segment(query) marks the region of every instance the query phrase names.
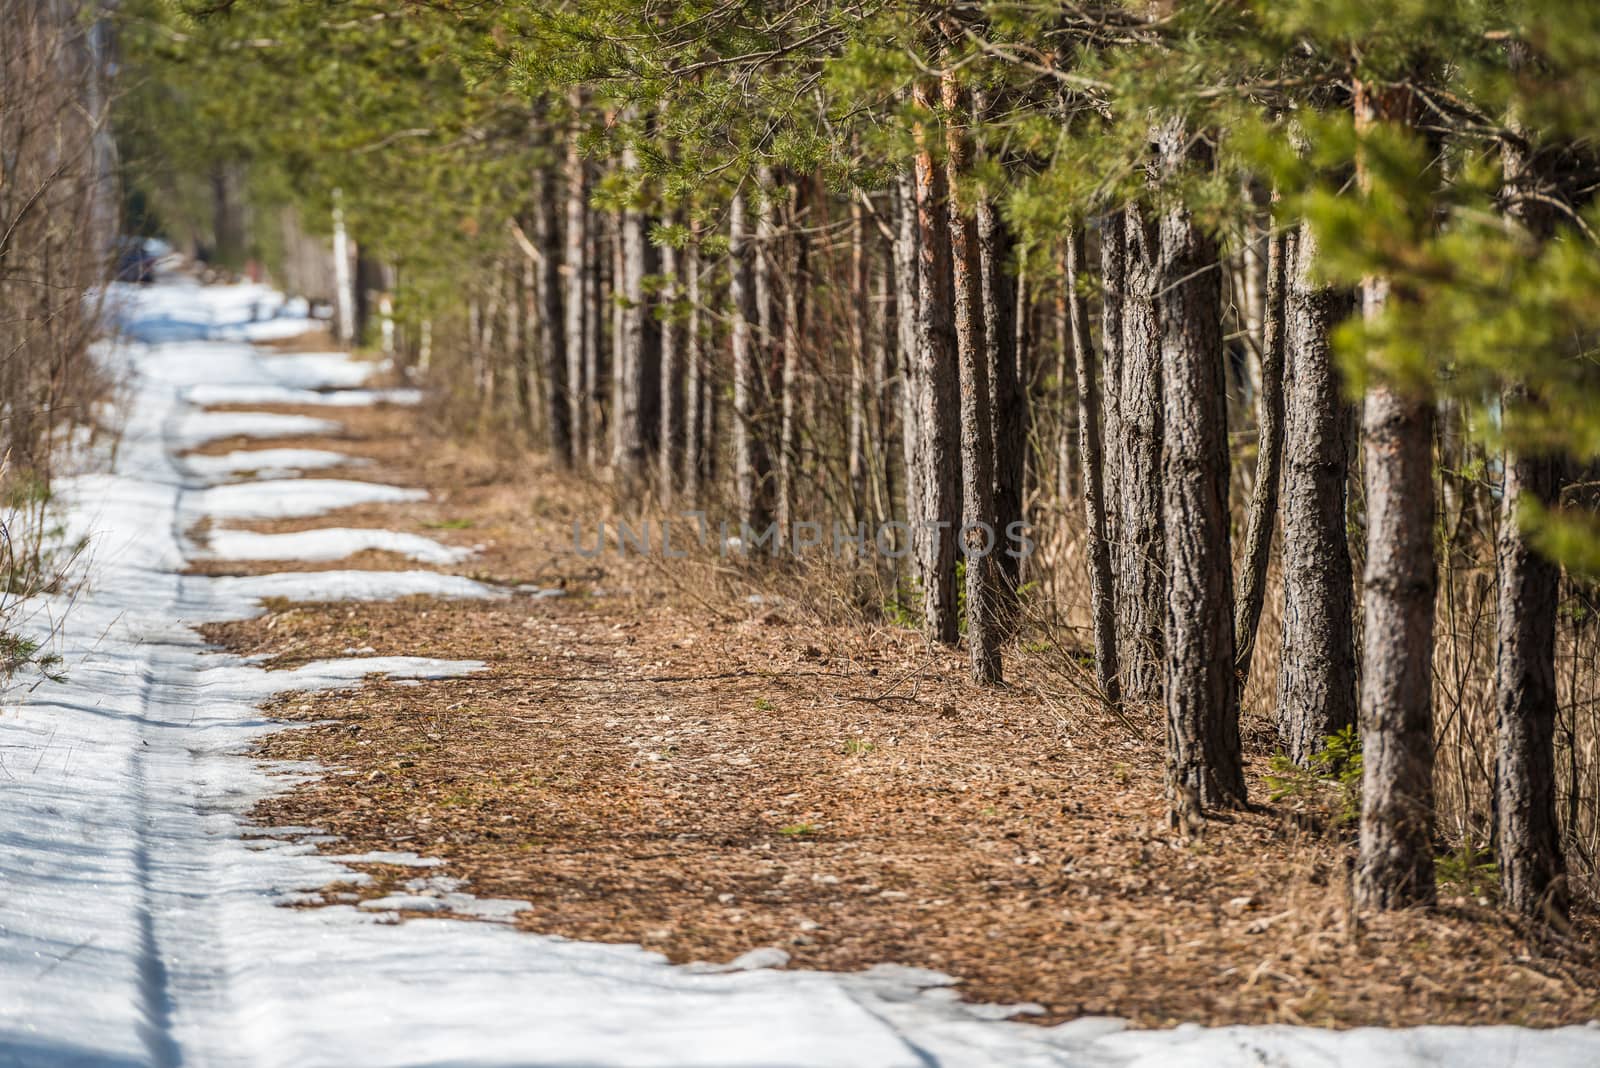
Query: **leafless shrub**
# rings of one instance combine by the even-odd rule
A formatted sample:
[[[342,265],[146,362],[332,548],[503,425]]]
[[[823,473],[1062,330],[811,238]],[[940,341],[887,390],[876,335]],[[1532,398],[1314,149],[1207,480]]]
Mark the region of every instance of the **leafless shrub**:
[[[0,0],[0,299],[0,569],[0,632],[13,620],[19,602],[58,583],[61,563],[50,551],[58,539],[48,519],[51,480],[64,444],[93,417],[89,407],[100,385],[88,351],[100,328],[97,294],[102,294],[115,238],[114,152],[106,124],[105,41],[102,28],[84,18],[80,6],[56,0]],[[8,675],[26,663],[48,666],[31,642],[4,633],[0,672]]]

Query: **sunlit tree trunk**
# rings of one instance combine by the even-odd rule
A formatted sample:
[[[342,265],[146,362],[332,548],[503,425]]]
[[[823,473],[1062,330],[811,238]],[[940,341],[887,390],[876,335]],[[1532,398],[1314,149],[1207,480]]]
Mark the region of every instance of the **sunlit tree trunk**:
[[[704,453],[708,445],[707,410],[704,400],[706,371],[701,309],[701,270],[698,234],[693,234],[683,253],[683,270],[687,308],[683,334],[683,358],[685,366],[683,448],[681,478],[684,496],[692,503],[699,502]]]
[[[658,474],[660,499],[663,507],[670,507],[674,498],[684,450],[684,396],[685,388],[683,334],[678,305],[681,296],[680,251],[670,244],[660,251],[662,283],[659,299],[667,312],[659,324],[659,383],[656,391],[659,401],[658,454],[659,466]]]
[[[1145,221],[1141,208],[1131,206],[1124,212],[1124,286],[1122,303],[1122,374],[1117,390],[1121,439],[1118,451],[1121,511],[1117,525],[1118,539],[1116,601],[1119,613],[1118,641],[1125,700],[1152,705],[1162,702],[1164,627],[1166,612],[1166,550],[1162,526],[1161,461],[1163,430],[1163,393],[1160,331],[1157,316],[1159,233]]]
[[[960,470],[958,410],[958,373],[952,313],[953,301],[946,174],[935,158],[935,134],[919,121],[916,128],[915,189],[918,241],[918,294],[916,308],[919,403],[919,500],[916,532],[918,577],[922,587],[925,626],[930,639],[954,645],[959,637],[955,584],[956,527],[960,517],[958,478]],[[938,110],[931,81],[921,80],[913,91],[916,103],[930,115]]]
[[[1238,807],[1246,802],[1238,721],[1238,688],[1234,670],[1233,593],[1228,502],[1229,463],[1224,358],[1221,323],[1221,277],[1215,240],[1181,207],[1170,207],[1161,214],[1158,311],[1162,357],[1161,514],[1165,537],[1167,576],[1164,689],[1167,713],[1168,773],[1175,801],[1184,789],[1204,807]],[[1182,125],[1170,121],[1161,132],[1162,168],[1171,175],[1194,164],[1208,165],[1204,147],[1188,139]]]
[[[962,494],[960,543],[965,559],[966,624],[972,675],[977,683],[991,685],[1002,681],[999,587],[1003,580],[996,557],[1002,550],[1003,531],[995,528],[991,370],[991,342],[986,331],[977,219],[973,206],[959,188],[970,164],[970,149],[963,120],[969,102],[953,72],[942,77],[941,95],[946,118],[948,185],[952,194],[948,206],[952,268],[953,322],[958,357]]]
[[[1434,405],[1428,397],[1379,375],[1366,394],[1362,429],[1368,530],[1363,592],[1365,618],[1361,694],[1363,775],[1357,898],[1364,906],[1387,909],[1432,903],[1436,894],[1434,871],[1434,747],[1431,699],[1435,597],[1433,449]],[[1411,121],[1411,94],[1402,90],[1373,91],[1363,84],[1356,89],[1357,127],[1369,127],[1376,119]],[[1373,276],[1363,283],[1363,312],[1369,321],[1379,318],[1391,298],[1388,279]]]
[[[588,328],[588,292],[589,265],[586,258],[589,251],[587,192],[587,171],[579,149],[575,130],[569,130],[565,150],[565,222],[562,271],[565,288],[565,348],[563,352],[567,365],[565,398],[571,435],[571,461],[588,454],[590,429],[588,398],[591,386],[587,373],[590,362],[586,354],[591,340]],[[581,106],[581,98],[574,97],[574,108]]]
[[[1083,461],[1083,495],[1088,546],[1092,622],[1097,680],[1104,697],[1113,707],[1121,703],[1120,669],[1116,639],[1115,610],[1112,567],[1106,525],[1104,449],[1101,431],[1101,400],[1094,347],[1080,286],[1085,254],[1083,229],[1078,225],[1067,238],[1066,281],[1074,357],[1079,436],[1079,453]]]
[[[914,172],[909,170],[898,173],[895,195],[896,227],[893,249],[896,319],[897,361],[901,369],[901,421],[904,480],[904,519],[914,532],[922,517],[924,465],[919,461],[922,445],[922,421],[923,367],[918,355],[918,302],[920,287],[920,257]],[[912,533],[912,546],[920,545],[920,540]]]
[[[992,195],[979,196],[976,206],[978,252],[982,282],[983,322],[989,356],[994,478],[993,508],[998,535],[1004,540],[1013,524],[1023,521],[1023,488],[1030,416],[1016,314],[1018,288],[1011,273],[1015,240]],[[1003,628],[1010,631],[1016,624],[1021,558],[997,549],[996,558],[1001,578],[997,611]],[[976,116],[983,122],[992,111],[989,92],[973,89]]]
[[[851,201],[850,242],[850,339],[848,391],[846,401],[846,468],[853,524],[863,522],[866,514],[868,467],[866,456],[866,441],[868,429],[867,404],[867,367],[871,319],[866,232],[865,208],[858,198]]]
[[[796,494],[802,476],[801,433],[807,410],[803,395],[805,388],[802,379],[803,339],[807,309],[805,300],[808,268],[808,240],[801,223],[809,201],[806,180],[792,182],[791,196],[781,243],[784,269],[780,338],[779,375],[780,390],[777,477],[777,517],[780,543],[788,546],[795,521]]]
[[[761,367],[757,333],[759,328],[755,258],[757,254],[750,242],[747,218],[747,196],[742,187],[734,193],[729,212],[729,255],[731,266],[730,297],[732,308],[730,333],[733,367],[733,432],[735,489],[740,521],[748,527],[763,531],[771,518],[766,496],[769,461],[759,416]]]
[[[1286,326],[1284,453],[1282,468],[1282,537],[1284,605],[1277,699],[1278,734],[1284,751],[1295,762],[1303,765],[1331,734],[1356,722],[1356,667],[1353,616],[1353,577],[1347,534],[1346,504],[1348,495],[1351,414],[1331,348],[1331,330],[1353,307],[1348,292],[1320,284],[1314,275],[1318,252],[1312,227],[1302,223],[1294,240],[1285,310]]]
[[[1508,450],[1504,463],[1505,476],[1497,554],[1499,589],[1496,634],[1496,753],[1494,799],[1496,854],[1504,903],[1523,914],[1543,921],[1566,913],[1570,901],[1556,813],[1554,747],[1558,702],[1555,671],[1556,632],[1560,568],[1535,548],[1524,529],[1523,506],[1551,507],[1560,492],[1560,466],[1557,458],[1528,450]],[[1501,149],[1512,217],[1540,242],[1548,238],[1554,223],[1550,207],[1517,194],[1530,191],[1537,181],[1519,138],[1508,138]],[[1507,390],[1503,400],[1507,420],[1513,420],[1539,400],[1523,385]],[[1521,45],[1513,53],[1513,64],[1523,65]],[[1509,125],[1521,135],[1516,118]]]
[[[619,336],[616,350],[613,464],[623,485],[637,486],[644,478],[656,442],[661,401],[660,334],[646,286],[646,277],[655,273],[655,254],[649,239],[649,219],[638,204],[630,201],[623,211],[621,222],[621,290]],[[630,143],[623,148],[621,164],[624,173],[636,173],[640,167],[636,152]]]

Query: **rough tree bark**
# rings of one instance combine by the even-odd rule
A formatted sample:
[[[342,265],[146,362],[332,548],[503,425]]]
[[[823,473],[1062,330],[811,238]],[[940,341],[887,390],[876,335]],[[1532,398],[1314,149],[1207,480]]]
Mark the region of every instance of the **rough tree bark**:
[[[1100,423],[1101,403],[1094,348],[1080,286],[1085,254],[1084,230],[1079,225],[1067,236],[1066,283],[1074,353],[1080,453],[1083,461],[1083,489],[1090,570],[1091,614],[1094,637],[1097,680],[1105,700],[1114,707],[1121,704],[1120,668],[1118,659],[1112,567],[1106,531],[1103,442]]]
[[[1519,506],[1526,498],[1551,505],[1560,487],[1557,459],[1513,453],[1506,457],[1503,508],[1498,546],[1499,606],[1496,633],[1496,685],[1497,741],[1494,800],[1498,865],[1505,904],[1528,916],[1541,919],[1565,914],[1568,905],[1555,795],[1554,741],[1557,705],[1554,658],[1560,568],[1532,547],[1519,525]]]
[[[1102,216],[1100,230],[1101,280],[1102,401],[1101,406],[1102,473],[1101,478],[1106,536],[1113,576],[1112,597],[1117,595],[1116,566],[1120,551],[1121,533],[1119,500],[1124,490],[1121,453],[1123,439],[1120,392],[1124,364],[1123,353],[1124,339],[1123,312],[1126,284],[1126,237],[1121,214]],[[1116,628],[1120,613],[1114,613],[1113,624]]]
[[[660,500],[663,507],[670,507],[674,498],[684,449],[684,358],[679,310],[681,296],[680,253],[676,247],[669,245],[661,250],[661,271],[664,282],[659,298],[667,311],[659,326],[659,386],[658,475]]]
[[[994,478],[990,340],[986,333],[977,219],[973,206],[961,195],[960,184],[971,162],[963,118],[969,102],[952,71],[942,76],[941,95],[946,121],[948,205],[955,332],[959,369],[962,498],[960,543],[965,559],[966,620],[972,675],[979,684],[994,685],[1002,682],[1001,628],[998,616],[1001,574],[996,560],[1005,531],[996,529],[993,504]]]
[[[901,421],[904,482],[903,514],[913,531],[921,518],[920,508],[925,495],[922,485],[924,470],[918,459],[921,449],[922,365],[918,357],[919,252],[914,171],[903,171],[898,175],[895,199],[897,214],[893,249],[898,363],[902,370]],[[911,537],[913,547],[919,543]]]
[[[1008,270],[1015,240],[992,201],[984,197],[977,204],[978,249],[982,280],[983,316],[991,357],[991,404],[993,413],[994,505],[996,528],[1003,539],[1013,524],[1023,521],[1024,475],[1030,411],[1026,396],[1026,376],[1021,363],[1016,322],[1017,288]],[[1001,622],[1009,630],[1016,625],[1022,559],[1002,551],[997,558],[1002,580],[999,593]]]
[[[607,389],[609,376],[609,352],[604,325],[609,293],[608,274],[610,240],[603,214],[590,211],[585,232],[585,305],[583,354],[585,362],[583,403],[587,411],[588,448],[587,461],[591,467],[599,467],[604,461],[606,414],[602,401]]]
[[[1311,226],[1302,223],[1293,242],[1293,265],[1285,305],[1287,340],[1282,484],[1284,612],[1277,701],[1278,735],[1286,754],[1302,765],[1322,746],[1325,737],[1356,722],[1356,662],[1354,646],[1352,575],[1346,517],[1351,417],[1329,341],[1332,329],[1353,307],[1348,292],[1317,284],[1314,273],[1318,252]]]
[[[730,297],[733,308],[730,337],[734,379],[734,404],[733,435],[736,492],[740,523],[756,531],[765,530],[770,520],[767,487],[770,463],[760,423],[760,357],[756,334],[758,323],[755,252],[751,245],[747,220],[747,197],[742,188],[734,193],[730,207],[729,236],[729,256],[731,263]]]
[[[685,372],[684,446],[682,460],[681,481],[684,495],[691,503],[698,502],[700,495],[700,481],[703,465],[702,456],[707,444],[706,407],[703,402],[706,376],[701,328],[701,309],[699,239],[695,232],[682,253],[687,307],[683,341]]]
[[[778,391],[781,385],[781,308],[776,276],[780,237],[775,200],[777,175],[772,167],[762,167],[758,177],[759,199],[756,203],[754,265],[755,297],[759,330],[757,336],[758,369],[755,432],[760,436],[772,467],[764,493],[771,500],[776,492],[776,466],[779,461],[773,450],[777,443],[779,412],[782,401]]]
[[[897,431],[896,413],[900,410],[899,393],[902,385],[897,376],[897,350],[892,335],[896,327],[896,300],[890,256],[879,257],[876,279],[875,323],[872,335],[873,357],[872,385],[874,402],[871,407],[874,417],[872,440],[881,446],[873,455],[875,518],[880,527],[896,517],[896,480],[891,445]]]
[[[865,449],[868,423],[866,401],[870,306],[866,235],[865,207],[857,196],[851,199],[850,236],[850,340],[848,393],[846,407],[847,475],[853,524],[865,522],[868,466]]]
[[[1237,807],[1246,802],[1238,726],[1238,693],[1234,667],[1232,563],[1229,548],[1227,420],[1221,317],[1221,276],[1215,240],[1196,225],[1186,209],[1176,205],[1162,212],[1159,227],[1159,318],[1161,329],[1163,412],[1161,461],[1162,511],[1168,569],[1165,646],[1168,775],[1175,806],[1197,801],[1201,807]],[[1169,174],[1209,162],[1203,145],[1190,142],[1181,123],[1168,122],[1160,133],[1162,167]]]
[[[1554,742],[1558,706],[1555,673],[1556,629],[1560,568],[1536,550],[1521,527],[1524,502],[1550,507],[1560,492],[1559,460],[1548,455],[1512,450],[1505,456],[1505,478],[1498,546],[1499,597],[1496,633],[1496,750],[1494,804],[1497,861],[1505,904],[1536,920],[1565,915],[1569,902],[1556,812]],[[1520,195],[1537,189],[1538,177],[1518,139],[1507,138],[1502,148],[1510,214],[1538,241],[1549,237],[1554,221],[1550,207]],[[1525,387],[1508,389],[1503,403],[1509,420],[1538,401]],[[1520,48],[1513,55],[1513,63],[1521,63]],[[1510,127],[1520,134],[1515,116]]]
[[[993,504],[997,533],[1003,539],[1011,525],[1023,520],[1023,491],[1030,409],[1026,399],[1026,379],[1016,321],[1017,287],[1009,271],[1015,239],[991,196],[980,197],[976,205],[978,250],[982,282],[983,320],[989,348],[994,477]],[[1003,551],[997,551],[996,557],[1002,580],[999,592],[1000,623],[1009,631],[1016,626],[1022,560]],[[974,88],[975,110],[981,121],[992,111],[988,92]]]
[[[562,262],[558,255],[560,243],[559,218],[561,203],[557,196],[553,174],[543,179],[543,190],[535,210],[535,243],[541,257],[533,266],[534,303],[538,311],[537,321],[539,354],[544,370],[543,400],[548,443],[551,453],[561,466],[571,466],[574,457],[568,372],[567,317],[563,299]]]
[[[960,639],[954,580],[956,536],[960,512],[957,478],[960,471],[958,414],[958,377],[952,311],[953,297],[946,178],[944,169],[936,163],[933,137],[924,122],[916,123],[915,192],[918,240],[918,293],[916,309],[920,444],[918,451],[920,499],[916,532],[918,575],[922,588],[926,630],[930,639],[953,645]],[[915,84],[914,99],[930,115],[938,110],[931,81],[924,79]]]
[[[1365,907],[1389,909],[1432,903],[1436,897],[1433,845],[1434,809],[1431,689],[1435,587],[1433,465],[1434,405],[1414,387],[1379,377],[1366,395],[1362,429],[1368,524],[1363,593],[1365,617],[1361,700],[1363,772],[1357,899]],[[1410,121],[1414,107],[1406,90],[1378,90],[1358,83],[1354,100],[1358,129],[1379,120]],[[1373,276],[1363,283],[1363,311],[1369,321],[1381,315],[1391,296],[1388,279]]]
[[[781,395],[778,449],[778,493],[777,516],[780,544],[790,545],[795,520],[795,497],[801,474],[800,425],[802,421],[802,338],[804,330],[808,260],[807,238],[800,222],[807,206],[806,182],[793,181],[782,241],[784,270],[781,327],[780,385]]]
[[[660,408],[660,337],[645,286],[645,278],[655,272],[654,251],[648,237],[648,217],[642,208],[631,198],[621,217],[621,313],[615,377],[615,430],[612,459],[617,475],[624,485],[637,486],[646,475],[649,457],[655,445]],[[631,174],[639,170],[637,153],[630,143],[623,147],[621,162],[623,172]]]
[[[1122,306],[1122,374],[1117,390],[1122,441],[1118,453],[1121,505],[1115,598],[1119,613],[1118,639],[1125,700],[1152,705],[1161,703],[1163,692],[1163,637],[1166,608],[1166,553],[1162,521],[1161,460],[1163,433],[1163,391],[1160,329],[1157,314],[1159,235],[1135,205],[1124,211],[1124,284]]]
[[[1235,616],[1236,672],[1241,680],[1248,679],[1263,604],[1279,501],[1284,416],[1285,304],[1290,238],[1282,231],[1268,235],[1268,244],[1258,403],[1258,448],[1253,490],[1248,515],[1241,579]]]
[[[571,460],[588,454],[590,428],[587,398],[591,383],[585,374],[589,363],[586,354],[589,336],[586,326],[588,303],[586,291],[588,271],[585,257],[588,249],[588,178],[575,130],[568,130],[565,155],[565,218],[563,275],[565,284],[566,390],[565,401],[569,409],[568,421],[571,432]],[[574,97],[574,110],[581,106],[581,98]]]
[[[1434,900],[1431,675],[1435,582],[1433,551],[1432,405],[1387,385],[1374,385],[1366,396],[1363,429],[1368,528],[1364,581],[1365,635],[1361,702],[1363,726],[1363,774],[1360,866],[1357,884],[1360,899],[1368,906],[1392,909]],[[1363,286],[1366,315],[1376,316],[1389,296],[1385,280],[1372,279]]]

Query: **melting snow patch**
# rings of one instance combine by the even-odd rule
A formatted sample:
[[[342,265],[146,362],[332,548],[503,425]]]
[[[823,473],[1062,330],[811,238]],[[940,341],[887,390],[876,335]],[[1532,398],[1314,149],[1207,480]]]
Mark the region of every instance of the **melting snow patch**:
[[[458,563],[473,555],[475,549],[448,546],[420,535],[377,529],[328,528],[286,533],[269,534],[223,529],[208,532],[209,556],[233,560],[289,560],[322,561],[341,559],[365,550],[382,550],[402,555],[427,563],[444,565]]]
[[[349,389],[362,386],[372,375],[390,370],[393,365],[388,361],[373,362],[357,360],[344,353],[332,352],[273,355],[262,361],[271,381],[282,386],[312,390]],[[224,383],[213,380],[210,385],[236,385],[239,383]]]
[[[359,907],[365,910],[404,910],[424,912],[449,912],[449,907],[443,899],[421,895],[392,894],[385,897],[363,900]]]
[[[214,486],[191,495],[183,504],[186,511],[216,519],[259,519],[315,516],[338,508],[369,503],[399,503],[427,499],[426,491],[352,480],[330,479],[274,479]]]
[[[444,862],[437,858],[422,857],[412,852],[390,851],[371,851],[366,853],[334,856],[329,858],[344,864],[378,864],[422,868],[438,867]]]
[[[503,590],[459,576],[423,571],[390,572],[381,571],[343,570],[339,571],[293,572],[218,578],[206,580],[223,600],[239,605],[276,598],[299,602],[372,601],[392,600],[410,596],[431,596],[462,599],[485,599],[505,596]],[[357,664],[372,664],[382,657],[348,661]],[[255,614],[254,608],[246,609],[246,616]]]
[[[228,412],[194,411],[180,418],[173,433],[174,442],[181,448],[194,448],[211,441],[237,436],[260,438],[337,434],[343,430],[342,425],[333,421],[301,415],[263,412]]]
[[[210,481],[222,480],[246,472],[254,473],[259,478],[289,478],[301,471],[337,466],[370,464],[369,460],[328,450],[278,448],[280,449],[238,450],[219,456],[193,455],[183,458],[183,465],[197,475]]]

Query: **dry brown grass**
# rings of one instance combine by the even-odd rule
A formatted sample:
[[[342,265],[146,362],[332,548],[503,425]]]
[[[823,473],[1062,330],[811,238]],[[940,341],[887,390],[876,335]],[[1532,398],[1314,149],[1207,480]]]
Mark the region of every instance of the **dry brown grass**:
[[[1050,1020],[1092,1011],[1128,1015],[1143,1024],[1277,1020],[1340,1025],[1434,1022],[1576,1023],[1600,1014],[1600,984],[1584,950],[1555,947],[1452,888],[1437,913],[1358,918],[1345,892],[1346,839],[1304,832],[1270,807],[1211,822],[1200,841],[1175,840],[1166,830],[1155,717],[1109,718],[1088,693],[1070,618],[1040,616],[1008,656],[1009,687],[983,691],[966,683],[963,659],[873,615],[888,578],[839,567],[757,567],[702,552],[671,562],[611,554],[589,561],[571,552],[571,520],[620,515],[605,485],[490,452],[428,441],[404,412],[375,413],[360,447],[404,482],[433,488],[434,500],[261,526],[276,529],[369,522],[486,548],[456,571],[505,582],[565,588],[565,598],[278,606],[260,619],[205,628],[206,636],[240,653],[271,653],[280,668],[361,647],[394,654],[484,658],[484,675],[411,687],[375,683],[354,694],[287,695],[271,711],[303,727],[270,737],[261,752],[273,758],[317,760],[342,771],[263,804],[263,822],[319,826],[342,838],[331,850],[402,848],[440,857],[478,893],[530,900],[523,927],[575,937],[645,943],[677,960],[726,959],[758,945],[781,945],[802,966],[853,969],[888,960],[949,971],[974,999],[1040,1002]],[[1250,758],[1251,795],[1263,799],[1266,747],[1254,742]],[[375,866],[374,895],[410,873]]]

